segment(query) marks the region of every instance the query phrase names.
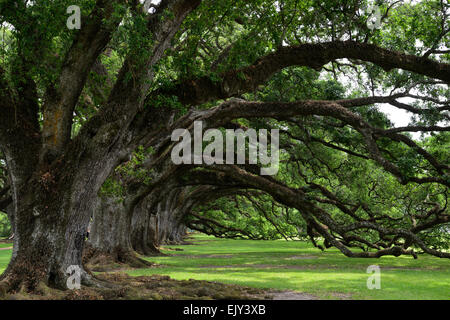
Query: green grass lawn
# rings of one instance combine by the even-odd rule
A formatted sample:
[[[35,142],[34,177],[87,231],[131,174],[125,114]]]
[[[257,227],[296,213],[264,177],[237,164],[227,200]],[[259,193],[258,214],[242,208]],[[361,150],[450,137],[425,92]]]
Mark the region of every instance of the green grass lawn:
[[[11,247],[14,245],[11,243],[0,243],[0,248],[6,248]]]
[[[12,250],[0,250],[0,275],[5,270],[10,259]],[[0,243],[0,248],[12,247],[11,246],[11,244],[8,244]]]
[[[185,251],[164,251],[172,256],[162,257],[146,258],[150,261],[164,265],[163,267],[147,269],[138,269],[127,272],[131,275],[140,275],[163,274],[179,280],[192,278],[198,280],[218,281],[262,288],[287,289],[312,294],[325,299],[347,298],[356,299],[450,299],[450,261],[422,254],[417,261],[410,257],[384,257],[377,259],[347,258],[336,250],[331,249],[321,253],[309,243],[297,241],[260,241],[219,239],[202,235],[196,235],[194,240],[201,240],[194,245],[168,246],[172,248],[181,248]],[[368,265],[379,265],[381,269],[381,290],[368,290],[366,283],[369,276],[366,272]]]
[[[238,284],[252,287],[291,290],[312,294],[325,299],[337,299],[341,298],[364,299],[450,299],[450,261],[426,255],[420,255],[418,260],[408,257],[384,257],[377,259],[347,258],[336,250],[330,249],[325,252],[321,252],[308,243],[297,241],[261,241],[220,239],[198,234],[194,236],[194,245],[169,246],[165,249],[183,248],[183,251],[164,250],[170,256],[146,258],[147,260],[163,265],[155,268],[130,270],[128,273],[135,276],[142,275],[163,274],[179,280],[187,279],[206,280]],[[368,265],[378,265],[381,269],[381,290],[367,290],[366,282],[369,276],[366,272]],[[10,257],[11,250],[1,250],[0,255],[0,273],[5,269]]]

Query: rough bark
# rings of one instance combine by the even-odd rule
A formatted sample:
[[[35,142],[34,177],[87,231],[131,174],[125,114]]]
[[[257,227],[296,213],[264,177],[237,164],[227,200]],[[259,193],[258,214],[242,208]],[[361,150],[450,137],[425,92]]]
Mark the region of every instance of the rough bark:
[[[151,264],[139,258],[134,251],[131,245],[130,233],[131,225],[131,216],[129,208],[123,200],[109,197],[99,197],[93,212],[93,216],[89,236],[84,253],[84,262],[89,266],[101,265],[103,267],[108,264],[120,263],[121,264],[126,264],[132,267],[143,267],[151,265]]]
[[[181,221],[177,221],[177,223],[172,229],[171,227],[171,231],[168,235],[168,238],[166,242],[170,244],[178,244],[183,243],[187,235],[187,228]]]
[[[151,215],[148,205],[149,205],[149,201],[145,199],[140,204],[136,206],[133,214],[131,228],[131,240],[133,248],[139,253],[146,256],[160,255],[161,253],[159,249],[160,243],[158,239],[157,215]]]
[[[14,198],[14,207],[15,234],[12,258],[5,272],[2,276],[3,284],[10,291],[33,290],[41,280],[53,287],[66,288],[69,267],[74,265],[80,267],[82,284],[92,285],[96,282],[83,268],[81,260],[85,236],[91,212],[96,200],[95,193],[100,187],[105,175],[115,166],[114,160],[110,161],[105,160],[102,166],[92,166],[88,169],[81,167],[69,169],[62,165],[64,173],[56,169],[50,170],[38,176],[34,175],[27,183],[22,185]],[[17,181],[13,181],[14,186],[19,187]]]
[[[132,228],[132,242],[134,249],[145,255],[152,255],[159,252],[158,248],[164,244],[177,244],[182,243],[185,229],[182,221],[183,216],[189,205],[185,202],[184,195],[181,188],[177,188],[172,182],[155,189],[137,206],[133,215]]]

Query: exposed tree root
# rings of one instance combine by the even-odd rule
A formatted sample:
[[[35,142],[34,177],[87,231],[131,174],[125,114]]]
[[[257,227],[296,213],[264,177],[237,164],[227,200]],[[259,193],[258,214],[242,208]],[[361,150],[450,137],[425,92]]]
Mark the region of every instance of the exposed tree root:
[[[9,267],[2,276],[0,280],[0,299],[10,298],[13,299],[27,299],[32,296],[33,297],[39,296],[44,298],[49,297],[59,296],[66,291],[70,291],[67,286],[69,275],[63,274],[58,274],[58,280],[53,279],[53,275],[49,276],[44,272],[38,270],[43,270],[36,267],[36,270],[30,269],[27,270],[18,268],[16,264],[13,268]],[[113,290],[117,290],[118,286],[115,284],[98,278],[91,273],[82,268],[80,276],[80,285],[85,288],[91,287],[96,290],[102,289]]]
[[[158,275],[148,276],[132,277],[124,273],[107,273],[98,275],[97,281],[111,284],[109,288],[88,287],[83,286],[78,290],[60,290],[49,287],[43,283],[40,283],[35,291],[31,293],[24,291],[6,294],[0,297],[0,299],[13,299],[50,300],[112,300],[121,299],[134,300],[138,299],[155,300],[165,300],[169,299],[173,300],[190,299],[231,299],[235,300],[260,299],[272,299],[273,295],[268,291],[260,289],[244,287],[237,285],[223,284],[215,282],[201,281],[194,280],[180,281],[174,280],[167,276],[162,276]]]
[[[150,257],[163,256],[166,255],[159,250],[161,249],[155,246],[149,247],[148,246],[143,249],[137,250],[135,251],[137,252],[143,256]]]
[[[134,268],[147,268],[155,265],[137,256],[135,252],[131,250],[126,250],[118,249],[108,252],[100,251],[91,247],[86,247],[84,251],[83,262],[86,267],[90,270],[98,272],[106,271],[110,271],[119,269]]]
[[[21,292],[33,292],[44,282],[49,281],[46,278],[46,268],[36,260],[32,263],[22,259],[17,259],[12,263],[10,263],[4,273],[0,277],[0,297],[8,293]]]

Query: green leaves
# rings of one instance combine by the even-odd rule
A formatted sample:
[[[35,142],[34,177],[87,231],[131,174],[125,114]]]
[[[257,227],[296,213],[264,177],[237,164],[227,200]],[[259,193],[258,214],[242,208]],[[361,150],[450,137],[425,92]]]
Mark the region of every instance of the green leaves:
[[[115,171],[103,184],[101,190],[101,194],[123,200],[126,196],[128,191],[127,186],[130,184],[135,184],[150,185],[152,181],[152,169],[148,168],[144,165],[144,161],[155,152],[152,147],[144,148],[143,146],[139,146],[133,153],[130,158],[130,160],[118,166]]]
[[[2,212],[0,212],[0,237],[5,237],[10,236],[11,232],[11,227],[10,223],[6,214]]]

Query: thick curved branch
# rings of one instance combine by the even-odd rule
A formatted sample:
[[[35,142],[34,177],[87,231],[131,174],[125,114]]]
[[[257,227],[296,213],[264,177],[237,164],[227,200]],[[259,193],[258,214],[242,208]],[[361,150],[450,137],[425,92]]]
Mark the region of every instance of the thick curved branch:
[[[216,81],[208,77],[186,80],[170,89],[157,91],[153,94],[165,94],[177,96],[180,102],[187,105],[196,105],[215,100],[228,98],[252,91],[265,82],[276,72],[290,66],[305,66],[317,69],[332,61],[345,58],[361,60],[374,63],[387,71],[397,68],[445,81],[450,83],[450,65],[429,59],[385,49],[372,44],[360,43],[352,41],[335,41],[326,43],[310,44],[303,44],[295,46],[283,47],[257,60],[253,65],[237,70],[233,70],[220,75],[220,80]]]
[[[254,118],[269,117],[280,120],[284,120],[294,116],[300,116],[315,115],[332,117],[341,121],[351,126],[363,136],[366,142],[366,146],[371,158],[397,177],[405,184],[409,181],[414,181],[420,183],[424,183],[433,181],[441,183],[448,186],[449,182],[445,179],[440,177],[424,177],[426,178],[405,177],[397,166],[383,157],[376,143],[376,136],[382,136],[387,137],[395,141],[402,142],[412,148],[426,159],[440,173],[449,169],[448,165],[441,164],[430,154],[418,146],[414,141],[403,135],[373,127],[369,124],[360,116],[343,107],[341,104],[351,104],[353,99],[339,101],[339,105],[336,101],[307,100],[288,103],[278,102],[251,102],[239,99],[232,99],[223,103],[218,107],[194,114],[200,119],[204,120],[208,127],[216,127],[229,122],[234,119],[243,118]]]
[[[97,59],[111,38],[113,32],[118,26],[122,17],[113,14],[115,4],[125,2],[122,0],[111,1],[105,0],[97,0],[96,6],[91,13],[88,18],[83,21],[83,26],[79,31],[65,57],[59,77],[47,90],[45,94],[45,101],[43,109],[44,120],[42,137],[43,141],[44,153],[47,152],[57,153],[66,145],[70,138],[73,114],[74,110],[91,69]]]
[[[443,252],[430,248],[415,234],[423,229],[414,229],[408,230],[401,228],[396,229],[383,227],[379,224],[362,220],[355,223],[344,225],[335,221],[329,214],[310,201],[302,190],[291,188],[279,182],[266,179],[263,177],[254,175],[234,165],[213,165],[213,170],[217,170],[227,174],[239,181],[243,181],[254,188],[265,191],[269,194],[277,201],[291,207],[297,208],[302,215],[306,222],[316,230],[330,243],[336,247],[347,256],[352,257],[378,257],[389,254],[397,256],[403,254],[409,254],[414,255],[414,251],[408,251],[404,248],[397,246],[376,251],[377,252],[363,252],[357,253],[350,250],[346,244],[340,241],[330,233],[335,232],[341,235],[345,238],[347,233],[362,229],[371,229],[377,231],[381,234],[398,236],[408,240],[420,247],[425,252],[439,257],[450,258],[450,253]],[[449,218],[444,218],[444,223]]]

